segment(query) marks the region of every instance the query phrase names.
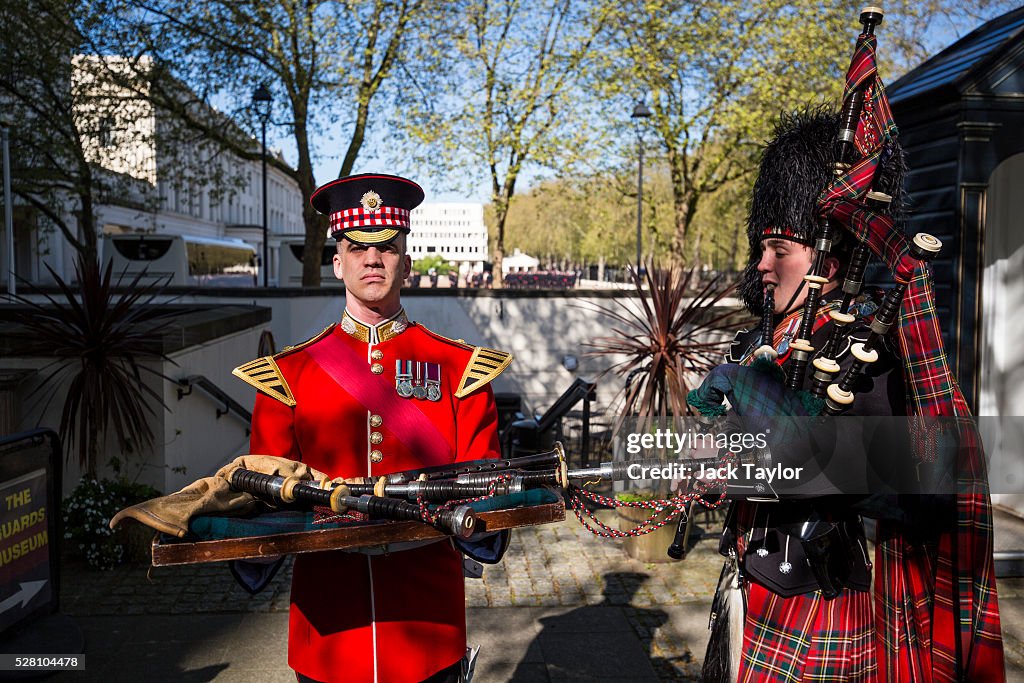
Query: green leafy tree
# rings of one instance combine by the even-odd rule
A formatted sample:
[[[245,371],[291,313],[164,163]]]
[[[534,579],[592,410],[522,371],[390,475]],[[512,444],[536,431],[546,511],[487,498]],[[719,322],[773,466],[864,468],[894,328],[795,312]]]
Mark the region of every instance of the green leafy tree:
[[[574,88],[584,63],[594,55],[591,48],[604,23],[605,13],[579,0],[546,0],[532,4],[515,0],[464,0],[453,5],[456,18],[437,39],[453,47],[451,54],[437,55],[438,65],[431,96],[422,101],[411,100],[403,112],[406,131],[424,147],[418,160],[433,163],[442,174],[458,168],[476,177],[485,172],[490,188],[495,286],[501,287],[501,262],[505,253],[506,223],[510,205],[523,171],[532,164],[541,167],[562,164],[578,147],[580,128],[565,124],[574,113]]]
[[[71,245],[95,261],[97,251],[93,209],[100,187],[85,151],[87,135],[74,114],[72,91],[72,65],[69,56],[82,41],[80,24],[89,20],[82,4],[73,1],[33,2],[19,8],[12,3],[0,8],[0,28],[5,38],[0,45],[0,100],[3,104],[5,124],[11,129],[12,191],[19,200],[33,207],[60,229]],[[74,223],[69,222],[58,206],[66,199],[75,202],[81,239]]]
[[[671,251],[675,258],[699,263],[703,254],[702,239],[730,243],[694,226],[701,204],[721,191],[732,192],[749,184],[760,144],[770,136],[771,125],[780,111],[793,109],[810,102],[838,101],[859,25],[857,21],[861,7],[847,1],[834,6],[820,3],[781,3],[774,0],[623,0],[610,3],[612,31],[598,48],[602,59],[595,61],[593,89],[613,110],[628,112],[634,99],[645,98],[653,114],[646,127],[659,161],[668,169],[674,217]],[[968,32],[981,20],[1005,11],[1012,3],[986,3],[974,0],[953,7],[935,2],[915,3],[902,0],[886,7],[888,13],[884,27],[882,73],[888,80],[938,47],[928,37],[938,25],[953,27],[954,36]],[[606,139],[627,138],[625,115],[603,132]],[[627,146],[610,159],[636,155]]]
[[[818,7],[788,7],[781,11],[777,2],[750,0],[742,2],[685,2],[681,0],[626,1],[613,5],[616,31],[611,33],[596,74],[599,91],[619,101],[624,112],[630,99],[645,95],[651,111],[648,136],[653,138],[668,170],[671,183],[674,218],[672,249],[677,258],[688,258],[694,249],[686,242],[700,201],[705,197],[751,171],[757,142],[765,137],[771,117],[768,112],[793,107],[814,92],[830,97],[839,86],[840,46],[848,39],[835,24],[836,12],[822,13]]]
[[[448,268],[448,261],[443,257],[439,255],[431,255],[415,260],[412,267],[414,272],[423,275],[427,274],[433,269],[440,273],[443,269],[446,272]]]
[[[314,152],[312,141],[327,127],[341,122],[347,140],[337,176],[351,175],[373,123],[372,110],[402,56],[405,43],[418,21],[428,18],[429,0],[271,0],[123,0],[130,20],[123,25],[140,36],[146,49],[197,93],[185,101],[170,88],[154,93],[168,109],[191,127],[227,146],[241,158],[260,159],[260,148],[234,134],[231,128],[196,114],[209,106],[213,97],[236,104],[232,113],[258,130],[259,124],[250,108],[250,99],[258,84],[264,82],[283,107],[276,107],[275,122],[289,126],[299,158],[295,170],[274,157],[267,160],[295,179],[303,195],[303,219],[305,227],[303,286],[319,286],[321,253],[326,239],[327,219],[314,211],[308,201],[317,185],[313,170]]]
[[[147,212],[155,210],[161,203],[156,168],[212,186],[215,192],[231,182],[233,170],[215,162],[216,151],[208,138],[189,138],[188,132],[167,118],[152,96],[154,80],[160,78],[160,70],[151,57],[140,53],[137,37],[121,30],[115,17],[116,0],[29,0],[24,3],[6,3],[0,11],[0,29],[6,37],[0,45],[0,98],[11,133],[12,190],[17,199],[18,220],[37,221],[42,230],[57,229],[65,241],[88,261],[97,259],[99,227],[97,220],[99,206],[110,203]],[[174,83],[178,92],[187,90],[179,83]]]
[[[78,0],[30,0],[24,3],[5,3],[0,11],[0,32],[5,36],[0,46],[0,101],[11,138],[12,191],[21,207],[19,215],[25,221],[33,214],[42,217],[42,226],[59,230],[64,240],[89,261],[97,260],[96,207],[112,197],[145,196],[146,185],[132,171],[139,167],[121,155],[112,154],[110,141],[131,136],[132,147],[151,145],[153,133],[138,125],[149,113],[115,94],[94,86],[107,67],[74,56],[91,47],[104,24],[103,7]]]

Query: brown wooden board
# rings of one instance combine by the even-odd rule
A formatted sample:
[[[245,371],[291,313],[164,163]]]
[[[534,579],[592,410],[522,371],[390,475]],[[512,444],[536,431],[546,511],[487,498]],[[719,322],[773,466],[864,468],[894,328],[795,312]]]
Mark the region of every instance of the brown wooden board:
[[[192,542],[173,541],[161,542],[158,535],[152,543],[152,565],[159,566],[190,564],[262,557],[327,550],[357,549],[395,543],[443,538],[447,535],[432,526],[416,521],[382,522],[261,536]],[[560,502],[477,513],[477,530],[482,531],[495,531],[550,523],[565,520],[564,503]]]

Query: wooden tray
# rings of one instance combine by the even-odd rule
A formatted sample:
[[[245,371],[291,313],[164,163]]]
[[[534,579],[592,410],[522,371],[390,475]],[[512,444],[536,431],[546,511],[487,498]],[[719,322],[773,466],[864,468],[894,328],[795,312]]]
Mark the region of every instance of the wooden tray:
[[[307,531],[301,531],[271,535],[190,542],[175,540],[168,541],[165,536],[157,535],[152,544],[152,565],[157,566],[191,564],[329,550],[354,549],[411,541],[438,539],[447,536],[441,531],[424,523],[413,521],[380,521]],[[477,530],[482,531],[493,531],[552,523],[566,519],[564,502],[558,502],[477,513]]]

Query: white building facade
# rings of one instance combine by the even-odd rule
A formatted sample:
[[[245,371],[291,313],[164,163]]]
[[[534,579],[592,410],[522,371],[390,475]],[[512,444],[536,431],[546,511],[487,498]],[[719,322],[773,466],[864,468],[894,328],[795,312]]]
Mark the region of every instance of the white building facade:
[[[480,266],[489,259],[487,227],[484,222],[483,205],[478,203],[425,203],[413,210],[411,214],[411,230],[408,241],[409,254],[414,261],[427,257],[437,255],[449,261],[474,267]]]
[[[136,99],[123,115],[104,113],[106,119],[80,128],[98,133],[85,143],[85,152],[98,171],[117,179],[123,191],[94,207],[95,223],[99,235],[134,233],[241,239],[255,247],[261,258],[263,253],[262,194],[262,160],[246,160],[207,141],[173,133],[173,124],[148,102]],[[276,282],[282,240],[305,234],[302,216],[302,194],[296,181],[267,158],[267,225],[271,283]],[[45,220],[34,220],[26,239],[37,247],[30,251],[18,250],[18,272],[32,281],[48,280],[45,264],[49,264],[65,280],[73,276],[74,251],[65,241],[59,230],[47,228]],[[89,75],[101,70],[89,67],[88,60],[104,59],[115,64],[119,57],[75,56],[76,76],[77,85],[93,92],[114,90]],[[283,165],[281,153],[268,149],[268,157]],[[78,109],[75,116],[87,118],[95,114],[87,109]],[[72,206],[63,209],[69,223],[74,223]],[[252,140],[253,151],[259,153],[259,140]],[[173,154],[167,151],[168,140],[174,142]],[[211,109],[210,118],[224,116]]]

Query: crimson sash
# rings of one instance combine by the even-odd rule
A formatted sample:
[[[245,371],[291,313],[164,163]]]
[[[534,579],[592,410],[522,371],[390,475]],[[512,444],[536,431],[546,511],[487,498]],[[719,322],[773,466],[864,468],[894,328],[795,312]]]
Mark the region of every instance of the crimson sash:
[[[414,401],[399,397],[394,386],[381,375],[375,375],[370,372],[365,359],[348,346],[332,332],[319,342],[304,349],[319,367],[346,392],[372,413],[387,414],[389,426],[398,440],[427,466],[451,463],[454,457],[450,444],[433,423],[419,408]]]

